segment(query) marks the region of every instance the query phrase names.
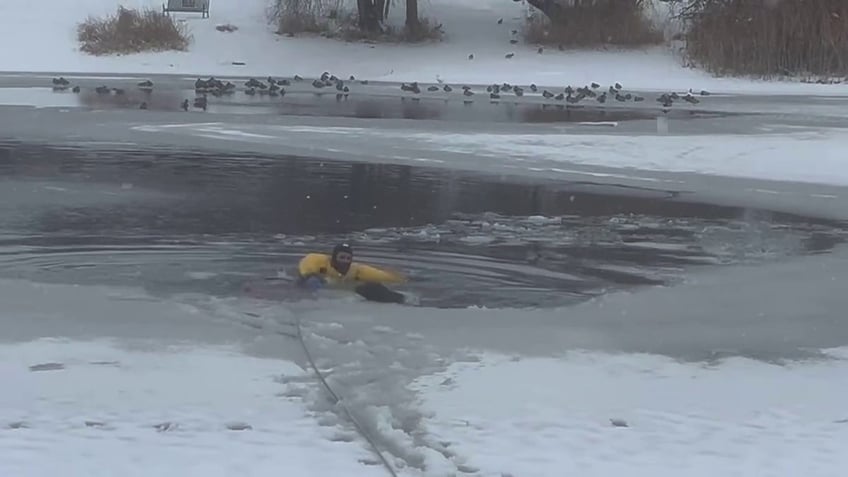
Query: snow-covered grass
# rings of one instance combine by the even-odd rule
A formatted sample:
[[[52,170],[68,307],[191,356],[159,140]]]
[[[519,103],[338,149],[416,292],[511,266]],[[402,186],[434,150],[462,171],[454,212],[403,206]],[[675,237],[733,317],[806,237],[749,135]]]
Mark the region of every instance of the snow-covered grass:
[[[422,406],[433,415],[425,422],[435,437],[448,443],[451,450],[469,456],[468,465],[480,469],[480,477],[523,476],[549,477],[569,475],[588,477],[647,476],[658,477],[785,476],[838,477],[848,465],[848,409],[845,405],[847,387],[842,377],[848,370],[848,348],[832,351],[840,360],[780,365],[737,359],[706,365],[686,364],[653,355],[573,353],[560,358],[523,359],[487,354],[477,363],[452,364],[447,371],[418,380],[414,387],[423,393]]]
[[[358,460],[371,458],[366,448],[357,443],[333,441],[334,429],[318,427],[298,399],[281,397],[284,387],[277,378],[305,376],[306,372],[292,363],[280,360],[249,357],[230,347],[188,346],[163,347],[155,342],[123,342],[110,340],[76,341],[50,338],[0,346],[0,369],[5,391],[0,394],[0,476],[38,477],[56,475],[79,476],[223,476],[227,475],[278,476],[283,468],[289,475],[345,475],[355,468],[357,475],[382,476],[380,467],[359,465]]]
[[[725,92],[831,94],[847,90],[845,85],[822,85],[715,78],[701,71],[684,68],[674,52],[666,47],[632,51],[559,51],[548,49],[538,55],[536,45],[510,44],[513,30],[520,30],[525,23],[526,5],[506,0],[430,0],[421,2],[421,16],[444,26],[445,40],[434,44],[401,45],[354,43],[306,36],[292,38],[276,35],[267,17],[267,0],[218,0],[211,5],[211,19],[201,19],[199,15],[174,13],[175,17],[184,22],[193,40],[188,52],[166,52],[107,57],[92,57],[79,52],[76,40],[76,25],[90,15],[100,16],[114,12],[119,3],[131,8],[160,8],[161,1],[78,0],[74,2],[53,2],[48,9],[34,8],[25,2],[0,2],[0,16],[8,21],[0,35],[0,68],[7,71],[79,72],[205,75],[319,75],[327,69],[342,77],[352,75],[373,80],[434,82],[438,76],[447,82],[481,84],[500,82],[562,86],[568,84],[580,85],[595,81],[606,84],[618,81],[630,89],[668,90],[706,89]],[[222,24],[233,24],[239,30],[221,33],[215,27]],[[504,58],[507,53],[516,53],[512,59]]]

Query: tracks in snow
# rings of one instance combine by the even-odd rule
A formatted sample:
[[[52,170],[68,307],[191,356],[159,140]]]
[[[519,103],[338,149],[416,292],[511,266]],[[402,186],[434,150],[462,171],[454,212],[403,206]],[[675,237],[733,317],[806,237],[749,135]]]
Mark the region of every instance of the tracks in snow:
[[[317,378],[281,377],[278,381],[286,387],[283,396],[301,399],[322,425],[334,425],[342,428],[329,439],[341,441],[352,441],[358,433],[374,448],[375,460],[361,460],[365,465],[384,465],[391,475],[474,475],[479,471],[467,464],[464,458],[453,451],[449,442],[440,442],[430,435],[425,424],[427,416],[417,406],[417,395],[410,385],[418,377],[444,370],[448,363],[417,335],[405,333],[375,323],[374,319],[355,306],[332,310],[298,310],[296,304],[286,313],[284,307],[270,307],[261,313],[241,312],[236,321],[251,328],[277,334],[300,342],[309,365],[313,367]],[[345,324],[328,320],[326,316],[342,317]],[[351,307],[361,312],[349,313]]]

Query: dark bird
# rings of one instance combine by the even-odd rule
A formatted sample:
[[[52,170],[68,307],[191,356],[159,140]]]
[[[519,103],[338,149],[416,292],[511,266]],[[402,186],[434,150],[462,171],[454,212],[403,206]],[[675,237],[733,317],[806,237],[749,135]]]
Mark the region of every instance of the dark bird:
[[[684,101],[688,102],[691,104],[697,104],[701,101],[695,97],[691,94],[688,94],[683,97]]]

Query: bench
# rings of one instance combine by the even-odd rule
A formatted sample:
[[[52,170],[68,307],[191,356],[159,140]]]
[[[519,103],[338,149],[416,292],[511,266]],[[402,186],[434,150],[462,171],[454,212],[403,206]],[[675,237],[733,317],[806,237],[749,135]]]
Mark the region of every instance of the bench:
[[[163,4],[163,12],[166,16],[171,12],[201,13],[202,18],[209,18],[209,0],[168,0],[167,4]]]

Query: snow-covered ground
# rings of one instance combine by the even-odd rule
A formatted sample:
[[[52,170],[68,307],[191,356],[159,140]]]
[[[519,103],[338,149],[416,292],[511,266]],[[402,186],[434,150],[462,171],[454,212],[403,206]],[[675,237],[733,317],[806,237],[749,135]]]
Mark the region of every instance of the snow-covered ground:
[[[289,38],[277,35],[267,19],[268,0],[217,0],[211,4],[210,19],[200,19],[199,15],[174,13],[188,26],[194,40],[188,52],[147,53],[127,56],[93,57],[77,52],[76,25],[88,16],[114,13],[117,6],[161,8],[161,0],[78,0],[71,2],[52,2],[48,8],[33,8],[28,2],[0,2],[0,17],[7,21],[0,35],[0,71],[43,71],[207,75],[319,75],[327,69],[343,77],[350,75],[375,80],[435,82],[438,77],[448,82],[478,84],[501,82],[558,86],[621,82],[626,88],[646,90],[701,90],[753,93],[822,94],[847,94],[848,86],[754,81],[743,79],[717,78],[695,69],[685,68],[669,47],[632,51],[559,51],[554,47],[538,54],[536,45],[510,44],[514,31],[522,28],[528,7],[524,3],[505,0],[421,0],[421,15],[442,24],[446,33],[444,41],[435,44],[401,45],[350,43],[314,37]],[[218,32],[215,25],[232,24],[240,29],[231,33]],[[396,7],[392,15],[395,22],[402,18],[402,8]],[[505,59],[506,53],[516,53],[512,59]]]
[[[37,341],[0,345],[0,373],[6,390],[0,399],[0,474],[7,476],[107,476],[119,474],[130,476],[278,476],[282,468],[292,475],[346,475],[362,459],[372,458],[364,446],[333,439],[335,429],[318,426],[296,398],[284,397],[278,378],[303,376],[305,371],[288,361],[249,357],[230,347],[199,346],[195,344],[164,346],[156,342],[127,343],[103,339],[81,341],[46,337]],[[359,465],[356,475],[383,476],[378,467]]]
[[[479,363],[462,363],[415,383],[424,393],[422,406],[433,414],[426,422],[435,437],[452,442],[451,449],[469,456],[468,465],[480,469],[480,476],[557,476],[710,477],[716,475],[778,477],[797,475],[839,477],[848,465],[848,410],[845,405],[845,387],[838,376],[848,371],[848,348],[832,351],[843,360],[781,365],[735,359],[708,365],[692,365],[650,355],[574,353],[562,358],[521,359],[508,356],[485,355]]]

